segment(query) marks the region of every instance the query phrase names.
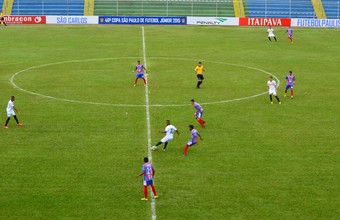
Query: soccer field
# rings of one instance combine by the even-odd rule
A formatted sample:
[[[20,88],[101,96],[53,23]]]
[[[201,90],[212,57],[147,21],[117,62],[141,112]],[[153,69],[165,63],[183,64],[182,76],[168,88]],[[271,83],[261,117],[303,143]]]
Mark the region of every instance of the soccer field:
[[[1,27],[0,94],[1,120],[5,123],[7,102],[13,94],[16,98],[15,105],[20,111],[18,117],[23,126],[17,127],[13,118],[9,123],[9,129],[0,129],[0,219],[151,219],[153,214],[159,219],[339,219],[340,180],[339,176],[340,80],[340,29],[294,29],[294,44],[289,43],[284,28],[274,28],[279,42],[268,42],[265,28],[169,26],[47,26],[15,26]],[[154,204],[140,200],[143,196],[142,177],[136,178],[148,153],[148,139],[153,146],[164,136],[157,131],[165,129],[165,119],[170,119],[180,132],[168,146],[166,153],[160,150],[152,152],[152,162],[156,169],[155,184],[159,197]],[[278,91],[282,104],[270,104],[266,84],[269,75],[273,75],[280,84]],[[132,71],[138,59],[147,65],[149,85],[144,87],[141,80],[134,88],[135,75]],[[285,77],[290,69],[296,74],[295,99],[283,98]],[[183,157],[183,148],[190,137],[189,124],[195,125],[203,139],[198,145],[189,149],[187,157]],[[193,118],[194,109],[191,105],[190,99],[194,99],[204,107],[205,130]],[[203,61],[205,80],[200,89],[195,89],[197,80],[193,70],[199,61]]]

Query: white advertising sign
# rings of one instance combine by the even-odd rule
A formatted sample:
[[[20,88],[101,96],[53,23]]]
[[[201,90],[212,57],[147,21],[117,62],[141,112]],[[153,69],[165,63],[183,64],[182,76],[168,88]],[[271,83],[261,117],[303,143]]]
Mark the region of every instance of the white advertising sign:
[[[324,28],[340,28],[340,19],[292,19],[291,24],[291,26],[296,27],[307,27]]]
[[[190,25],[209,25],[226,26],[238,26],[239,24],[239,18],[231,17],[192,17],[188,16],[187,19],[187,24]]]
[[[46,16],[46,24],[98,24],[98,16]]]

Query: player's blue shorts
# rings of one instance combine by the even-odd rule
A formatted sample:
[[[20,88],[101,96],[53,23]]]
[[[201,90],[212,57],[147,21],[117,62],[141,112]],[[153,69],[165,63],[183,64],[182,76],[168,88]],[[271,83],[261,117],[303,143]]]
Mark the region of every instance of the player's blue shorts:
[[[154,185],[153,184],[153,180],[151,180],[145,181],[144,179],[144,186]]]
[[[189,146],[192,146],[196,144],[197,142],[193,140],[191,140],[187,142],[188,147]]]
[[[294,87],[293,85],[286,85],[286,90],[291,89],[295,88]]]
[[[144,73],[140,73],[142,74],[138,74],[137,73],[136,78],[144,78]]]
[[[195,114],[196,118],[202,118],[203,112],[196,112]]]

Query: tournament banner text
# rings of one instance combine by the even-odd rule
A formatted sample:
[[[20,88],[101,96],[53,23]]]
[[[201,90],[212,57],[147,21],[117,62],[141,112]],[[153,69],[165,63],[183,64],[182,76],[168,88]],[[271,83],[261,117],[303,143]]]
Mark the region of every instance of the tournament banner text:
[[[141,17],[133,16],[99,16],[99,24],[139,24],[160,25],[186,25],[187,21],[186,17],[181,16],[179,17],[170,17],[166,16],[162,17],[146,16]]]

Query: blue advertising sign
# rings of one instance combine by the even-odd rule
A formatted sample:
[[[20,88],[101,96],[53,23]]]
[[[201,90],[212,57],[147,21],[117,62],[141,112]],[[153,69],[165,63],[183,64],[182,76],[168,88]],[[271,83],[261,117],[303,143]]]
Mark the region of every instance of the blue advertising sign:
[[[166,16],[162,17],[146,16],[117,16],[99,16],[99,24],[139,24],[160,25],[183,25],[187,24],[187,20],[186,17],[182,16],[170,17]]]

